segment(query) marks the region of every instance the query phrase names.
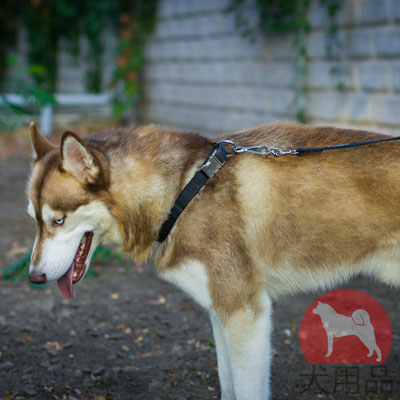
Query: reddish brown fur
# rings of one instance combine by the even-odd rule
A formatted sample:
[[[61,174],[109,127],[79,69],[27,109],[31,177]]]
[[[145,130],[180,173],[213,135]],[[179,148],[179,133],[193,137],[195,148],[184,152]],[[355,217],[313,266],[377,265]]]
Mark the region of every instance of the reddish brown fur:
[[[295,290],[305,276],[317,280],[322,276],[321,284],[328,284],[335,279],[356,272],[359,264],[367,261],[373,255],[390,250],[394,252],[399,250],[400,148],[399,143],[393,142],[299,156],[266,157],[244,154],[229,158],[224,168],[202,189],[179,218],[172,238],[161,245],[156,260],[158,272],[162,273],[189,260],[197,260],[206,265],[213,307],[224,319],[247,304],[257,311],[257,293],[265,287],[273,294]],[[95,197],[103,201],[120,224],[120,230],[124,240],[124,249],[140,260],[146,259],[151,252],[160,227],[179,192],[202,162],[210,149],[210,141],[198,135],[180,133],[153,126],[133,130],[120,130],[98,134],[84,139],[85,146],[99,154],[109,183],[96,192]],[[278,123],[259,127],[233,135],[224,135],[218,138],[234,139],[237,144],[246,146],[263,144],[284,149],[311,147],[380,138],[384,136],[366,132],[326,127],[311,127],[294,124]],[[55,193],[68,177],[56,165],[56,150],[39,161],[31,184],[30,195],[39,213],[39,203],[46,201],[57,209],[65,206]],[[94,194],[82,184],[76,190],[72,203],[76,206],[93,198]],[[58,180],[57,188],[47,187],[46,199],[41,199],[43,192],[38,184],[41,179]]]

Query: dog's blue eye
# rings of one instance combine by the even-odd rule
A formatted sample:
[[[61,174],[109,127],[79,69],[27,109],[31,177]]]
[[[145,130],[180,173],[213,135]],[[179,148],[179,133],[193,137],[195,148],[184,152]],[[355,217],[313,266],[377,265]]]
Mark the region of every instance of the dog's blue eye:
[[[57,219],[53,222],[57,225],[63,225],[64,223],[64,219],[62,218],[61,219]]]

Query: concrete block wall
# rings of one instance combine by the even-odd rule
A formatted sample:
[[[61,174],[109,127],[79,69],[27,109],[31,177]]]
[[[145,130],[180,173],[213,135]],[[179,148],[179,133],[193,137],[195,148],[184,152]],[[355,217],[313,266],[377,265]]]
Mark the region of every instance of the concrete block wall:
[[[212,135],[225,131],[233,131],[272,121],[293,119],[288,107],[294,97],[295,61],[291,35],[272,35],[268,37],[258,37],[254,43],[241,36],[235,25],[234,15],[225,11],[231,0],[160,0],[157,26],[146,47],[146,67],[144,77],[144,98],[141,116],[142,122],[153,122],[173,127],[199,131]],[[400,0],[345,0],[338,16],[339,31],[337,37],[342,46],[333,49],[332,57],[328,57],[326,52],[328,17],[318,0],[313,0],[308,14],[312,28],[307,38],[307,44],[309,59],[307,81],[306,110],[309,121],[314,124],[332,124],[400,134]],[[244,11],[255,22],[258,15],[250,0]],[[333,74],[331,69],[339,69],[340,74]]]

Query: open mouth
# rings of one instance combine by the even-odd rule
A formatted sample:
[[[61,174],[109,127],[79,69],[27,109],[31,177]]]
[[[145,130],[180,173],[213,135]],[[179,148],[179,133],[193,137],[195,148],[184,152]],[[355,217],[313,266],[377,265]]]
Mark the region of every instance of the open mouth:
[[[79,282],[82,278],[85,273],[87,267],[85,263],[87,257],[90,250],[92,240],[93,236],[93,232],[86,232],[83,236],[81,240],[71,265],[67,272],[60,278],[57,281],[58,286],[63,296],[69,298],[73,297],[73,285]]]

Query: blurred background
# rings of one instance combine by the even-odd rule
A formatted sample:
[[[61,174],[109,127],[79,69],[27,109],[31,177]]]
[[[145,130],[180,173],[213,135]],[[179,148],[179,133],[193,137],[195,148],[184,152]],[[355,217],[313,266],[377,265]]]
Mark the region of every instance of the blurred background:
[[[62,298],[53,285],[37,291],[26,283],[29,256],[35,233],[33,224],[26,215],[25,187],[31,161],[31,149],[27,125],[32,119],[55,144],[66,129],[85,135],[114,126],[155,123],[178,129],[196,131],[210,136],[279,120],[357,128],[400,135],[400,0],[0,0],[0,398],[10,399],[193,399],[220,398],[213,339],[207,317],[185,295],[153,277],[155,269],[122,260],[120,254],[100,247],[91,268],[97,279],[86,279],[76,288],[77,296],[71,301]],[[348,286],[371,293],[387,310],[393,326],[393,346],[383,374],[376,378],[368,364],[357,369],[357,385],[346,376],[344,381],[336,381],[344,372],[333,366],[310,368],[299,350],[298,331],[303,313],[318,294],[280,300],[276,308],[274,343],[273,392],[276,399],[318,398],[355,399],[399,398],[400,392],[400,349],[398,292],[364,279],[354,279]],[[382,381],[392,382],[391,393],[384,391]],[[376,392],[368,392],[367,382],[376,382]]]
[[[202,0],[117,0],[82,1],[52,0],[3,0],[0,12],[0,48],[1,120],[3,131],[33,118],[23,118],[25,112],[34,113],[46,133],[51,133],[53,124],[114,119],[133,124],[153,122],[177,128],[195,130],[211,135],[225,131],[232,131],[282,119],[318,124],[334,124],[391,133],[398,132],[400,125],[400,4],[397,0]]]

